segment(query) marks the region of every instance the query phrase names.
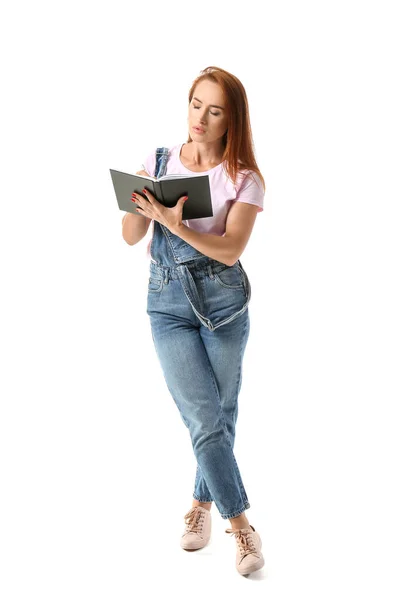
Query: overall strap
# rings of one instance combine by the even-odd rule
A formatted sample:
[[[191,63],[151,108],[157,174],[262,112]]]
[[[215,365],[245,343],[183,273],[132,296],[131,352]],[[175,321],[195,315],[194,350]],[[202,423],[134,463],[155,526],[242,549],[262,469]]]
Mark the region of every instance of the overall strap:
[[[154,176],[157,178],[162,176],[165,174],[168,160],[169,151],[167,147],[158,147],[156,150],[156,164]]]

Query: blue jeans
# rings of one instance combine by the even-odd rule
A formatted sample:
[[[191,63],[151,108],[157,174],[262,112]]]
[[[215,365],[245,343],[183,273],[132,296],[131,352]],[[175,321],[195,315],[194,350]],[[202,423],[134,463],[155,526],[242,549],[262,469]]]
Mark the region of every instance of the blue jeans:
[[[238,415],[238,399],[242,378],[242,363],[250,329],[248,305],[251,293],[250,282],[239,260],[230,267],[201,253],[158,222],[154,222],[147,300],[147,307],[155,349],[170,393],[189,432],[197,464],[193,497],[202,502],[214,501],[222,518],[234,518],[250,507],[234,453],[235,427]]]

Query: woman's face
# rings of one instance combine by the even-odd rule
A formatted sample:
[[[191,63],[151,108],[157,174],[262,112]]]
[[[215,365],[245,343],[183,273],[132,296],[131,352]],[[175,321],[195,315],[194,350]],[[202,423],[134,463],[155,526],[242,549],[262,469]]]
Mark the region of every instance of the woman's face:
[[[227,130],[228,117],[227,116],[227,109],[223,94],[222,88],[214,82],[207,80],[202,80],[196,87],[191,101],[189,105],[188,119],[189,133],[193,141],[200,142],[212,142],[217,140],[223,136]],[[199,127],[204,131],[196,131],[193,127]]]

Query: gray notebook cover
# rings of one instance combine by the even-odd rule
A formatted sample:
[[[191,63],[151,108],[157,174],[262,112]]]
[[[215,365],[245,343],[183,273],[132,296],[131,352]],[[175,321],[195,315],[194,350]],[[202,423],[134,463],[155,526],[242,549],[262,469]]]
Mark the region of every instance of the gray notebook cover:
[[[182,220],[202,218],[213,216],[209,179],[209,175],[170,175],[157,180],[143,176],[132,174],[110,169],[111,176],[119,208],[124,211],[144,215],[136,209],[131,197],[133,192],[143,196],[142,189],[148,189],[160,203],[167,207],[174,207],[181,196],[188,195],[188,200],[183,204]]]

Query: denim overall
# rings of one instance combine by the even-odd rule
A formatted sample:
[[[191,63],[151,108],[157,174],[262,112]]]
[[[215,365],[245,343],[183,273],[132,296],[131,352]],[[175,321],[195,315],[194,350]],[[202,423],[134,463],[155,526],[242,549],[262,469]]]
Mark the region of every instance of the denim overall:
[[[167,386],[178,408],[182,419],[189,431],[197,465],[193,497],[202,502],[214,501],[222,518],[234,518],[250,507],[233,450],[238,409],[238,396],[241,388],[243,355],[249,335],[250,323],[248,307],[251,293],[250,282],[239,260],[230,267],[201,253],[154,219],[147,301],[147,312],[149,316],[153,340]],[[161,147],[156,150],[155,178],[165,174],[169,148]]]

